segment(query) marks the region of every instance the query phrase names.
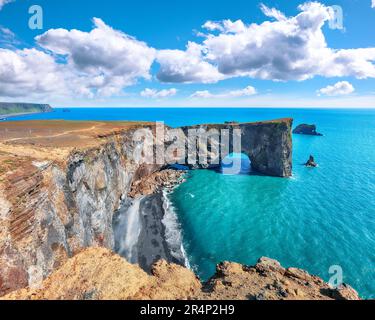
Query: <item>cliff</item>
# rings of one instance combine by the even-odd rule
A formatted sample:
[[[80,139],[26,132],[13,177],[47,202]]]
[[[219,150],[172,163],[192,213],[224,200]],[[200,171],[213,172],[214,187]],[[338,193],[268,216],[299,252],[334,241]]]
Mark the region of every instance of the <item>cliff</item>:
[[[0,115],[3,116],[8,116],[14,114],[36,113],[38,113],[51,112],[52,110],[51,106],[47,104],[42,104],[20,103],[8,103],[0,102]]]
[[[190,164],[190,168],[208,168],[217,166],[217,164],[212,165],[212,163],[218,163],[229,153],[234,152],[233,137],[237,128],[241,133],[241,147],[238,151],[249,156],[253,170],[266,175],[282,177],[288,177],[292,175],[292,142],[291,131],[293,119],[286,118],[277,120],[247,123],[241,123],[229,122],[225,124],[212,124],[183,127],[182,129],[187,137],[189,130],[198,130],[202,129],[209,133],[211,129],[220,131],[227,130],[228,134],[229,147],[225,152],[221,152],[220,155],[216,153],[208,151],[209,156],[207,164],[199,164],[201,163]],[[195,150],[187,150],[185,163],[188,163],[189,158],[195,158],[194,152],[200,149],[198,145]],[[225,137],[221,136],[217,147],[211,147],[221,150]],[[208,140],[211,138],[208,133]]]
[[[170,185],[170,175],[165,173],[156,174],[164,165],[140,165],[135,155],[141,156],[136,150],[142,149],[143,141],[133,141],[133,133],[140,128],[155,128],[155,123],[116,122],[29,121],[25,122],[5,122],[0,124],[0,295],[28,286],[32,287],[64,264],[83,249],[89,247],[103,247],[115,250],[114,229],[114,217],[121,203],[128,200],[128,196],[148,195]],[[288,119],[252,124],[241,124],[244,137],[244,150],[252,157],[254,167],[264,174],[287,176],[291,174],[291,143],[290,130],[292,121]],[[145,202],[150,208],[161,203],[156,197],[154,201]],[[233,124],[214,125],[219,128],[230,126],[233,129]],[[172,174],[172,179],[178,180],[181,176]],[[148,246],[147,238],[143,246]]]
[[[229,300],[233,299],[254,300],[305,300],[330,300],[334,299],[347,300],[359,300],[358,295],[353,289],[345,285],[338,289],[333,289],[320,278],[310,275],[303,270],[292,268],[285,269],[277,261],[262,257],[255,266],[246,266],[234,263],[225,262],[218,265],[216,273],[208,282],[202,284],[196,276],[189,269],[160,260],[153,266],[151,275],[147,274],[136,265],[130,264],[125,260],[106,249],[100,248],[89,248],[70,259],[58,270],[53,273],[36,288],[23,289],[12,293],[1,299],[44,300],[88,300],[95,299],[110,300],[149,299],[166,300],[178,299]]]
[[[83,248],[91,246],[102,246],[114,249],[114,241],[112,221],[114,212],[119,208],[121,197],[129,192],[133,179],[141,174],[146,175],[158,168],[139,166],[133,157],[134,150],[137,146],[132,140],[132,132],[143,125],[128,123],[97,123],[93,122],[73,123],[56,121],[48,122],[31,121],[26,123],[2,123],[0,128],[6,127],[6,132],[13,136],[6,136],[0,145],[0,295],[9,291],[30,285],[44,278],[68,259]]]

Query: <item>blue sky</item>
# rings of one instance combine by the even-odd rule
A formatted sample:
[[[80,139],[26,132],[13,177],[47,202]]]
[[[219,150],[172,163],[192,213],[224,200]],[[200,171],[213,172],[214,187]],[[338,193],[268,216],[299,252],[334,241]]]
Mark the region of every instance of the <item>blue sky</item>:
[[[300,7],[304,1],[239,0],[225,1],[120,1],[116,0],[98,1],[82,1],[15,0],[4,4],[0,12],[0,100],[46,102],[59,106],[209,106],[292,107],[375,107],[375,37],[375,11],[370,0],[348,0],[322,1]],[[43,8],[43,30],[31,30],[28,25],[30,6],[36,4]],[[341,6],[343,14],[343,30],[330,29],[328,15],[332,13],[327,6]],[[0,0],[0,4],[8,1]]]

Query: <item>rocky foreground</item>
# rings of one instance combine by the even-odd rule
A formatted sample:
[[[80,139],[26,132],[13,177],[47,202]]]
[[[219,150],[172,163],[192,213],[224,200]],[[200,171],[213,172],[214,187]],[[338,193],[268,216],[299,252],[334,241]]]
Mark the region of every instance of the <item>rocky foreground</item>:
[[[348,286],[344,286],[340,289],[331,289],[328,284],[318,277],[310,275],[305,271],[294,268],[283,268],[277,261],[267,258],[261,258],[255,266],[246,266],[235,263],[224,262],[217,266],[216,274],[206,283],[202,284],[193,272],[179,265],[171,264],[161,260],[154,264],[151,275],[146,273],[136,265],[129,264],[126,260],[104,248],[89,248],[70,259],[60,268],[43,281],[39,287],[22,289],[7,295],[1,298],[5,300],[24,299],[28,300],[53,299],[85,300],[98,299],[106,300],[153,299],[161,300],[184,299],[214,299],[287,300],[315,299],[324,300],[338,299],[347,300],[359,300],[358,294]]]

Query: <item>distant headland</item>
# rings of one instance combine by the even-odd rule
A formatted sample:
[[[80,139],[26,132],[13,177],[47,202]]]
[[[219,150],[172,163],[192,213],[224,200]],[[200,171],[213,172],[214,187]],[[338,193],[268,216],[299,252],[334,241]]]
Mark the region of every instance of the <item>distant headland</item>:
[[[52,107],[48,104],[21,103],[1,102],[0,103],[0,118],[7,118],[13,116],[34,113],[41,113],[52,112]]]

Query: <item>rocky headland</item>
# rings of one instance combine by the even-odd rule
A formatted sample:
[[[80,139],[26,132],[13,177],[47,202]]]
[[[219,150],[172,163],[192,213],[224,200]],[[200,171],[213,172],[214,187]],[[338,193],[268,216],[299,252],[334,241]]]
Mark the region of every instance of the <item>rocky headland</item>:
[[[207,284],[202,285],[191,271],[185,268],[179,250],[169,242],[165,223],[166,215],[163,191],[183,181],[183,172],[167,170],[165,165],[141,165],[134,156],[142,145],[142,141],[134,141],[133,135],[136,130],[143,128],[155,129],[155,123],[125,122],[24,121],[0,123],[0,296],[17,291],[6,297],[17,299],[93,299],[158,298],[162,299],[189,298],[283,298],[303,297],[293,293],[296,288],[292,285],[287,297],[283,294],[256,296],[266,284],[274,292],[284,292],[273,286],[275,281],[288,273],[280,267],[276,272],[273,267],[266,270],[250,268],[229,263],[220,265],[218,272]],[[255,168],[264,174],[286,176],[291,175],[291,118],[274,121],[216,126],[242,126],[244,149],[255,162]],[[306,288],[301,292],[307,298],[331,298],[326,294],[308,291],[314,278],[308,277]],[[292,284],[305,280],[287,275]],[[329,292],[326,284],[321,281],[315,285]],[[143,267],[130,264],[112,251]],[[239,290],[240,282],[249,288],[247,292]],[[126,235],[125,239],[115,237],[117,233]],[[232,272],[237,277],[230,281]]]
[[[21,103],[0,102],[0,118],[4,118],[12,116],[26,114],[35,113],[39,113],[52,112],[52,109],[50,105],[46,104]]]
[[[293,134],[314,135],[312,136],[322,136],[324,135],[316,131],[316,125],[302,124],[300,124],[293,130]]]

